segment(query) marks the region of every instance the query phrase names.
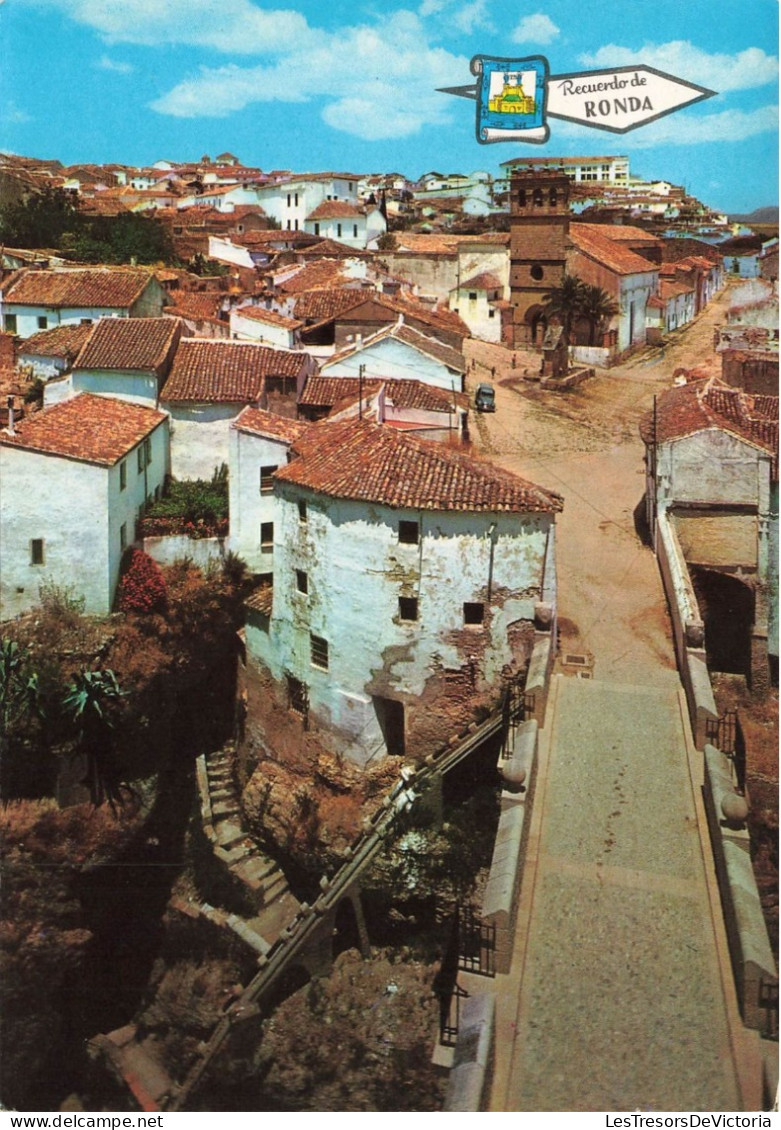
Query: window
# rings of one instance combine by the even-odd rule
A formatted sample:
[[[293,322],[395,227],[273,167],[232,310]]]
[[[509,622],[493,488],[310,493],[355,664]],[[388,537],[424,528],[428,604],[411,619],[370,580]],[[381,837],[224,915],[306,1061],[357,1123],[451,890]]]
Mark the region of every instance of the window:
[[[17,316],[14,314],[4,314],[4,326],[5,332],[16,334],[17,332]]]
[[[146,466],[150,465],[152,461],[152,451],[151,438],[147,437],[144,441],[144,458]]]
[[[31,565],[44,565],[44,539],[31,539]]]
[[[319,222],[315,222],[314,227],[314,233],[317,237],[318,236],[320,235],[320,226]]]
[[[300,570],[296,570],[296,585],[297,591],[304,594],[308,594],[308,575],[306,571]]]
[[[307,503],[303,500],[298,500],[298,510],[299,522],[306,523],[308,519],[307,510]]]
[[[543,202],[542,190],[538,188],[533,190],[532,201],[534,206],[542,206]]]
[[[329,664],[329,650],[327,640],[310,633],[310,653],[312,665],[323,670],[328,670]]]
[[[348,181],[348,191],[351,192],[353,191],[353,183],[352,181]]]
[[[518,203],[520,207],[525,207],[527,203],[527,194],[525,189],[521,189],[518,194]]]
[[[556,187],[551,187],[549,195],[550,205],[552,206],[556,206],[558,201],[558,193]]]
[[[144,449],[142,444],[137,449],[137,469],[139,474],[143,472],[145,467],[144,456]]]
[[[488,315],[489,318],[494,318],[496,312],[494,308],[489,308]]]
[[[340,238],[342,237],[342,227],[341,223],[337,223],[337,237]]]
[[[273,550],[273,546],[274,526],[273,522],[266,522],[261,523],[260,532],[260,543],[262,549]]]
[[[532,278],[538,281],[543,278],[543,269],[539,264],[534,264],[531,268],[530,274]]]
[[[287,195],[287,207],[289,208],[291,205],[291,195],[289,192]]]
[[[399,597],[399,619],[402,621],[418,621],[418,598]]]
[[[80,319],[80,324],[85,325],[92,325],[93,323],[93,319],[89,318],[84,318]]]
[[[465,602],[463,606],[464,622],[467,625],[479,625],[483,624],[484,618],[484,604],[481,602]]]
[[[294,230],[297,231],[299,230],[299,220],[295,218],[294,225]]]
[[[308,713],[308,690],[305,684],[291,675],[287,675],[288,703],[290,709],[306,717]]]
[[[294,196],[294,203],[296,207],[299,205],[299,194],[296,192]]]
[[[476,301],[478,296],[477,297],[477,292],[469,292],[468,296],[470,301]]]
[[[127,524],[123,523],[120,528],[120,549],[123,551],[127,548]]]
[[[120,491],[125,490],[127,485],[127,464],[125,460],[120,463],[119,474]]]
[[[399,538],[399,542],[403,544],[413,544],[417,545],[419,542],[419,523],[416,521],[400,520],[398,532]]]
[[[44,330],[48,328],[48,318],[45,316],[39,316],[37,319],[38,329]]]
[[[265,494],[273,492],[273,476],[278,468],[276,465],[260,466],[260,493]]]
[[[353,228],[353,237],[356,238],[358,237],[358,225],[354,223]]]

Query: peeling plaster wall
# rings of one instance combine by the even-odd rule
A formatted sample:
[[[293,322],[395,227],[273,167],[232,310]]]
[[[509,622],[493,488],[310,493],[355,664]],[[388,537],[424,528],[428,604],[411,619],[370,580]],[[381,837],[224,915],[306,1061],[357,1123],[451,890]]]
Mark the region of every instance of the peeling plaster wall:
[[[273,568],[273,547],[261,548],[261,524],[276,521],[276,501],[273,493],[260,493],[260,467],[282,466],[287,463],[288,444],[283,441],[244,433],[231,427],[229,438],[229,487],[230,549],[243,558],[253,573],[271,573]]]
[[[659,506],[683,502],[756,506],[761,514],[769,510],[769,456],[717,427],[667,443],[659,443],[657,451],[657,502]]]
[[[160,406],[162,410],[169,411],[171,418],[171,474],[178,479],[211,479],[215,469],[229,460],[229,425],[247,405],[243,404],[194,404],[163,402]]]
[[[378,376],[388,379],[416,379],[426,384],[443,389],[461,391],[463,384],[462,375],[453,371],[441,362],[429,357],[403,342],[386,338],[344,359],[322,367],[322,375],[329,377],[358,377],[360,366],[365,365],[364,377],[368,380]]]
[[[274,604],[269,633],[247,623],[247,655],[267,668],[275,681],[283,682],[288,673],[308,685],[311,716],[318,726],[331,732],[334,747],[359,762],[386,750],[372,696],[392,699],[405,704],[408,753],[425,753],[452,733],[440,733],[492,697],[505,665],[524,662],[531,648],[524,623],[533,620],[535,602],[540,598],[550,514],[493,515],[406,511],[344,500],[331,500],[279,483],[274,558]],[[326,672],[311,663],[310,632],[328,641],[329,666]],[[399,543],[398,520],[421,522],[420,544]],[[464,602],[482,602],[487,606],[484,625],[464,625]],[[418,621],[399,620],[399,597],[418,599]],[[297,591],[297,570],[307,573],[307,594]],[[307,500],[307,522],[299,521],[298,498]],[[491,523],[496,523],[491,566]],[[491,600],[487,591],[491,572]]]

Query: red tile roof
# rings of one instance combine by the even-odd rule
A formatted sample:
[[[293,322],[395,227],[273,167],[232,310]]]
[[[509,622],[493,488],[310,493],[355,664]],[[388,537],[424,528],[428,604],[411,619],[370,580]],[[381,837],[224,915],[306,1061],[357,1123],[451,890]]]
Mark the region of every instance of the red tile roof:
[[[363,209],[359,204],[342,201],[326,201],[321,202],[306,218],[307,221],[314,221],[322,219],[341,218],[352,219],[366,216]]]
[[[169,292],[169,301],[179,310],[186,310],[191,316],[201,318],[217,318],[221,310],[225,295],[219,292],[202,292],[176,288]]]
[[[619,241],[615,241],[591,230],[595,226],[610,228],[610,225],[591,225],[579,223],[570,223],[570,235],[574,246],[580,251],[615,273],[622,275],[645,273],[660,270],[657,266],[624,246]]]
[[[181,324],[177,319],[162,318],[103,318],[94,326],[74,365],[74,369],[129,370],[156,370],[161,366],[175,343],[181,335]]]
[[[415,379],[372,378],[363,382],[363,396],[376,391],[384,384],[388,398],[396,407],[421,409],[430,411],[453,412],[453,393],[433,387]],[[309,377],[299,401],[300,405],[315,407],[331,407],[343,400],[352,402],[359,397],[359,379],[351,377]],[[464,409],[468,404],[468,398],[465,394],[455,393],[456,405]]]
[[[750,394],[726,384],[716,376],[698,379],[663,393],[657,400],[656,423],[656,443],[673,441],[710,428],[718,428],[767,451],[777,460],[778,450],[778,397]],[[647,445],[654,441],[654,417],[651,411],[643,419],[640,426],[641,436]]]
[[[375,292],[352,287],[342,288],[309,290],[299,294],[295,301],[294,311],[297,318],[318,322],[328,320],[370,298],[375,298]]]
[[[299,320],[283,316],[275,311],[258,306],[250,305],[234,309],[233,315],[291,330],[298,328],[304,324]]]
[[[102,268],[84,269],[61,268],[42,270],[22,269],[10,277],[2,286],[3,303],[17,305],[45,306],[53,308],[70,307],[129,308],[140,296],[153,278],[152,272],[140,269],[116,268]]]
[[[297,255],[302,258],[315,257],[331,257],[335,256],[345,258],[368,258],[372,254],[364,250],[354,248],[330,238],[326,238],[297,251]]]
[[[84,393],[25,418],[18,426],[14,434],[0,433],[0,445],[68,458],[83,462],[111,466],[124,457],[168,417],[158,410],[111,398]]]
[[[273,587],[270,585],[263,585],[257,589],[246,599],[245,604],[248,609],[258,612],[266,616],[271,616],[273,607]]]
[[[36,334],[24,340],[19,349],[20,354],[42,356],[60,357],[68,359],[75,358],[93,330],[95,326],[78,324],[59,326]]]
[[[629,242],[636,243],[641,242],[646,244],[663,246],[663,241],[656,236],[642,228],[630,225],[614,224],[588,223],[586,226],[597,234],[617,242]]]
[[[461,283],[459,289],[463,290],[467,289],[484,290],[502,290],[502,284],[495,274],[488,272],[482,272]]]
[[[253,407],[246,407],[230,426],[247,434],[276,438],[292,443],[303,435],[306,430],[311,427],[311,423],[281,416]]]
[[[184,339],[180,343],[167,381],[161,392],[161,400],[169,402],[190,401],[204,403],[226,402],[231,403],[254,403],[261,397],[265,378],[269,376],[297,377],[308,360],[307,354],[275,349],[247,342],[215,341]]]
[[[322,363],[321,368],[325,370],[349,357],[367,349],[389,337],[402,342],[461,374],[466,373],[466,366],[462,354],[456,349],[430,337],[405,324],[394,324],[383,328],[373,335],[338,352]]]
[[[343,264],[337,260],[331,259],[321,259],[307,264],[299,271],[284,281],[278,284],[279,289],[287,294],[300,294],[308,290],[337,286],[349,280],[343,273]]]
[[[292,451],[297,457],[276,472],[276,480],[293,483],[329,496],[361,500],[391,507],[468,512],[556,512],[564,508],[561,496],[538,487],[505,470],[462,454],[446,446],[366,421],[351,421],[315,423],[294,445]]]

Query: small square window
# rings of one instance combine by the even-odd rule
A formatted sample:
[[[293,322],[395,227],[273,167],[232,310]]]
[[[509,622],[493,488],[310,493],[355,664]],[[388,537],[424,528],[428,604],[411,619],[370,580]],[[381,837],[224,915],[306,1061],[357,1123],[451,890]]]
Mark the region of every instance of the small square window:
[[[300,570],[296,570],[296,585],[297,591],[304,594],[308,594],[308,576],[307,572]]]
[[[120,463],[119,472],[119,483],[121,491],[126,489],[127,483],[127,464],[124,460]]]
[[[260,533],[260,543],[262,549],[273,550],[274,526],[273,522],[266,522],[261,524]]]
[[[31,539],[31,565],[44,565],[44,539]]]
[[[417,545],[419,542],[419,523],[416,521],[400,520],[398,532],[399,542],[405,544],[413,544]]]
[[[45,331],[48,327],[48,318],[45,316],[39,316],[37,319],[38,328]]]
[[[399,597],[399,617],[401,621],[406,621],[410,622],[418,620],[418,598]]]
[[[323,670],[328,670],[329,664],[329,648],[327,640],[310,633],[310,652],[312,665]]]
[[[302,523],[306,523],[308,519],[307,510],[307,503],[303,500],[298,500],[298,511],[299,521]]]
[[[278,468],[277,465],[260,466],[260,492],[263,494],[271,493],[273,490],[273,478],[274,474]]]
[[[4,314],[4,326],[5,332],[15,334],[17,333],[17,315],[13,314]]]
[[[468,296],[470,301],[476,301],[478,296],[477,297],[477,292],[469,292]]]
[[[465,602],[463,606],[464,622],[467,625],[479,625],[483,624],[484,618],[484,604],[481,602]]]

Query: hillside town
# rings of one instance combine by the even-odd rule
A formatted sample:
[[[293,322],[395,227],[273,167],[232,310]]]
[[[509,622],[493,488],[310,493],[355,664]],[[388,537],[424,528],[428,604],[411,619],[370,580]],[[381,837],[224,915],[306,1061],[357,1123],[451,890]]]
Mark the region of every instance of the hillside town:
[[[655,1109],[768,1110],[777,1086],[778,302],[778,224],[729,218],[665,179],[635,176],[627,156],[512,157],[495,174],[261,170],[227,152],[197,161],[84,165],[0,153],[0,616],[7,837],[8,968],[20,973],[6,1012],[32,1066],[7,1056],[7,1103],[32,1110],[42,1094],[60,1110],[485,1110],[606,1109],[607,1090],[562,1078],[547,1099],[558,1022],[547,953],[591,954],[604,975],[577,981],[584,1042],[616,1057],[631,1027],[605,1034],[599,999],[614,976],[634,1031],[665,1024],[666,1046],[634,1049],[623,1100],[640,1110],[652,1075]],[[96,838],[52,925],[30,905],[25,867],[48,860],[52,842],[79,841],[78,817]],[[364,1014],[341,1092],[306,1037],[331,1025],[339,1043]],[[102,939],[123,989],[102,966],[78,1006],[48,969],[88,964],[92,939]],[[147,903],[138,918],[147,937],[137,968],[114,920],[123,899]],[[607,915],[632,973],[603,971]],[[685,956],[696,950],[701,992],[687,994]],[[144,867],[170,868],[146,900]],[[109,892],[119,864],[129,867],[126,893]],[[58,678],[70,697],[44,709]],[[632,975],[647,985],[642,1005],[632,998]]]

